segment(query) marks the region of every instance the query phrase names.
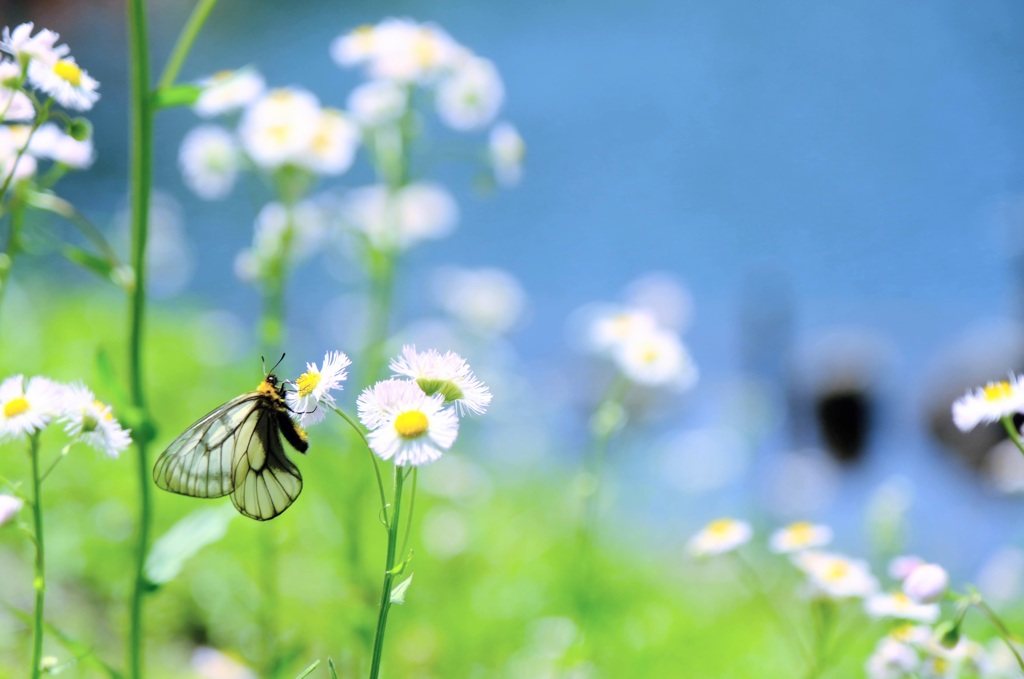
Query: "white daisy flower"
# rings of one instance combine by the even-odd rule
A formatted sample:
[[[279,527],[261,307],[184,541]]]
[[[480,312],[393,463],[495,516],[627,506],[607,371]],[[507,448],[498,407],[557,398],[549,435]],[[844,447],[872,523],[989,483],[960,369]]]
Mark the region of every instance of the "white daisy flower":
[[[130,431],[124,429],[114,417],[110,406],[98,401],[90,390],[81,384],[72,384],[65,389],[61,420],[65,423],[65,432],[71,437],[112,458],[117,458],[131,443]]]
[[[628,379],[638,384],[651,387],[666,386],[683,391],[691,388],[696,384],[698,377],[697,369],[689,353],[675,333],[660,329],[653,332],[631,337],[617,348],[613,356],[618,367]]]
[[[889,563],[888,568],[888,574],[894,579],[902,582],[919,566],[924,565],[926,562],[919,557],[911,555],[904,555],[893,558]]]
[[[0,125],[0,184],[4,181],[9,174],[14,174],[13,181],[24,181],[34,176],[37,169],[36,159],[26,152],[19,157],[19,153],[29,140],[30,127],[23,125]]]
[[[513,328],[522,316],[526,305],[526,294],[518,280],[507,272],[496,268],[462,269],[452,268],[440,272],[437,276],[435,287],[435,297],[442,310],[461,323],[482,335],[494,335],[506,333]]]
[[[192,108],[200,117],[209,118],[237,111],[251,104],[261,96],[265,89],[265,81],[256,69],[249,67],[219,72],[201,82],[203,89]]]
[[[243,147],[254,162],[262,168],[273,169],[287,163],[294,163],[303,157],[312,142],[321,113],[318,100],[311,92],[297,88],[270,90],[245,110],[239,128],[239,133]]]
[[[382,184],[353,190],[346,194],[341,206],[342,218],[347,225],[364,234],[375,247],[383,249],[397,248],[403,250],[428,239],[439,239],[451,233],[458,220],[458,207],[451,195],[440,185],[428,182],[415,182],[392,193]]]
[[[234,185],[239,171],[240,155],[238,146],[232,134],[222,127],[211,125],[202,125],[191,130],[184,138],[179,153],[179,165],[186,185],[201,198],[208,200],[215,200],[228,196]]]
[[[319,174],[332,176],[344,173],[351,167],[360,141],[360,134],[358,128],[344,112],[326,108],[321,110],[314,126],[314,131],[307,149],[299,160],[300,164]]]
[[[23,506],[23,501],[19,498],[5,494],[0,494],[0,525],[7,523]]]
[[[913,569],[903,582],[903,592],[915,602],[924,603],[930,603],[942,600],[949,587],[949,575],[940,565],[926,563]]]
[[[836,599],[853,598],[864,598],[876,592],[878,588],[878,582],[871,573],[866,562],[849,559],[839,555],[818,551],[809,550],[795,554],[792,558],[793,563],[807,575],[817,594]]]
[[[56,61],[67,55],[70,50],[66,45],[56,45],[60,35],[48,29],[41,29],[35,36],[31,35],[35,25],[31,22],[19,25],[12,31],[9,27],[5,27],[0,35],[0,48],[12,55],[22,64],[31,60]]]
[[[85,169],[91,166],[95,159],[94,150],[92,139],[87,139],[82,141],[76,140],[54,123],[46,123],[38,128],[30,140],[28,152],[37,158],[48,159],[74,169]]]
[[[19,67],[16,63],[9,61],[0,61],[0,122],[23,122],[32,120],[35,115],[35,110],[28,96],[15,87],[20,78],[21,72]]]
[[[351,31],[336,38],[330,45],[330,53],[332,58],[339,66],[348,67],[360,65],[367,62],[374,54],[376,27],[372,25],[361,25]]]
[[[924,659],[917,676],[921,679],[956,679],[960,677],[960,665],[957,659],[949,656],[941,655],[933,655]]]
[[[22,374],[7,379],[0,383],[0,441],[24,438],[45,428],[53,418],[60,414],[63,406],[64,387],[44,377],[34,377],[26,381]]]
[[[34,59],[29,63],[28,78],[33,85],[53,98],[60,106],[86,112],[101,98],[97,90],[100,84],[88,74],[88,72],[78,66],[73,57],[67,57],[54,60]]]
[[[488,151],[491,164],[497,180],[500,185],[507,187],[517,185],[521,181],[523,163],[526,151],[525,143],[515,127],[507,122],[499,122],[492,129],[489,135]]]
[[[332,55],[339,65],[346,66],[365,64],[368,73],[372,78],[409,82],[428,83],[466,52],[440,28],[429,24],[422,24],[406,19],[391,18],[381,22],[374,27],[360,28],[336,40],[332,47]]]
[[[1011,374],[1007,380],[989,383],[983,387],[972,390],[953,403],[952,408],[952,415],[955,425],[962,431],[970,431],[979,424],[993,422],[1020,412],[1024,411],[1024,383],[1019,376]]]
[[[586,341],[589,348],[596,353],[611,353],[633,337],[646,335],[658,330],[658,323],[654,315],[645,309],[616,307],[603,307],[594,311],[587,322]]]
[[[916,650],[908,645],[890,637],[885,637],[880,640],[872,654],[867,661],[865,668],[869,679],[905,679],[916,671],[920,663],[920,659]]]
[[[397,466],[411,465],[417,466],[439,459],[444,452],[450,449],[457,437],[459,420],[454,410],[444,407],[444,399],[439,393],[428,397],[415,382],[390,378],[365,389],[357,401],[360,418],[364,425],[371,430],[368,438],[371,449],[384,460],[393,459]]]
[[[312,200],[307,200],[298,203],[290,209],[282,203],[273,202],[266,205],[258,213],[255,224],[253,251],[258,258],[265,259],[279,255],[282,249],[287,247],[287,259],[291,265],[307,258],[315,253],[323,241],[326,227],[322,207]]]
[[[330,392],[343,389],[342,382],[347,379],[347,367],[352,364],[347,355],[339,351],[330,351],[325,354],[321,368],[314,363],[307,363],[307,370],[295,381],[296,390],[287,392],[286,401],[302,426],[310,426],[322,421],[325,416],[324,408],[318,405],[323,402],[332,407],[336,401]]]
[[[921,604],[917,603],[901,592],[887,594],[883,593],[872,595],[865,602],[865,610],[872,618],[892,618],[932,624],[939,619],[940,611],[938,604]]]
[[[483,414],[491,402],[492,396],[489,390],[475,375],[466,361],[454,352],[449,351],[443,355],[432,349],[418,353],[414,345],[405,345],[402,350],[402,357],[391,360],[390,369],[396,374],[414,380],[427,395],[440,394],[444,399],[445,405],[453,405],[461,416],[468,413]]]
[[[347,107],[353,118],[361,125],[368,128],[378,127],[392,123],[399,119],[406,111],[408,104],[408,96],[405,88],[389,80],[374,80],[358,85],[350,94],[347,101]]]
[[[748,523],[728,518],[723,518],[711,522],[688,542],[688,550],[693,556],[701,557],[726,553],[734,550],[750,541],[754,531]]]
[[[805,549],[823,547],[831,542],[833,535],[832,530],[828,526],[812,524],[808,522],[796,522],[776,531],[770,538],[770,549],[776,553],[791,553],[801,551]]]
[[[477,130],[487,126],[494,120],[504,100],[504,87],[496,68],[490,61],[477,57],[472,57],[461,63],[453,73],[445,77],[438,85],[436,99],[437,112],[442,121],[450,127],[459,131],[468,131]]]

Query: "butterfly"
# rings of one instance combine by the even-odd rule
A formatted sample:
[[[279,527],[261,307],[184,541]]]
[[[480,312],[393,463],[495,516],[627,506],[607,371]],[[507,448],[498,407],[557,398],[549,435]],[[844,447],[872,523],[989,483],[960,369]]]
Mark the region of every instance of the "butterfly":
[[[217,498],[230,494],[232,502],[242,515],[261,521],[272,519],[282,513],[296,500],[302,489],[302,478],[298,469],[287,456],[281,438],[281,433],[291,446],[303,454],[309,449],[306,433],[291,417],[292,411],[285,399],[285,390],[271,370],[254,391],[243,394],[217,408],[190,426],[167,447],[154,464],[153,477],[157,486],[170,492],[200,498]]]

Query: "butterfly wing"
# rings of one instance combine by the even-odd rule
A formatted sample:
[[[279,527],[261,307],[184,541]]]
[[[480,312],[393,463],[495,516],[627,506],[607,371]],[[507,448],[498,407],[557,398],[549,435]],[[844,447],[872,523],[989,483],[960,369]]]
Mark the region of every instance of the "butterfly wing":
[[[243,447],[251,440],[264,408],[260,408],[261,398],[258,393],[252,392],[238,397],[217,408],[186,429],[161,455],[154,466],[153,477],[158,487],[171,492],[201,498],[213,498],[225,496],[234,490],[232,474],[239,444]]]
[[[237,509],[246,516],[261,521],[272,519],[283,512],[295,501],[302,489],[302,477],[297,467],[287,458],[280,436],[280,427],[276,409],[270,407],[261,409],[251,428],[242,427],[250,433],[246,439],[237,439],[234,444],[234,466],[232,474],[233,488],[231,499]]]

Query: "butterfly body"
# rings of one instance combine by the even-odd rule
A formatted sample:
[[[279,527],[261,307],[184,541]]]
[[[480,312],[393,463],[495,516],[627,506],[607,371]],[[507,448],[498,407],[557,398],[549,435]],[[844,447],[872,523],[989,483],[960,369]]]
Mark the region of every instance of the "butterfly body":
[[[153,477],[158,487],[171,492],[198,498],[217,498],[230,494],[233,504],[244,516],[263,521],[276,517],[292,504],[302,490],[302,478],[298,468],[288,459],[280,436],[301,453],[309,449],[306,434],[293,420],[282,389],[275,375],[269,374],[254,391],[242,395],[218,407],[186,429],[161,455],[154,466]]]

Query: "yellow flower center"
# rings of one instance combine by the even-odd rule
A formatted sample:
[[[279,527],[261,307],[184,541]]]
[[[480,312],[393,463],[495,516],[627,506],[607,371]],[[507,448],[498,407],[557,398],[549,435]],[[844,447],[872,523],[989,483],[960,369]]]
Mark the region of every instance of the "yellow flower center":
[[[217,84],[222,83],[230,79],[236,72],[232,70],[223,70],[215,73],[210,77],[211,84]]]
[[[415,438],[425,433],[428,427],[428,420],[425,414],[419,411],[414,410],[401,413],[396,419],[394,425],[395,429],[399,435],[405,438]]]
[[[362,25],[353,30],[352,35],[357,42],[358,48],[363,51],[368,51],[372,49],[374,33],[374,25]]]
[[[291,126],[286,124],[278,124],[267,127],[267,135],[274,141],[278,143],[284,143],[289,137],[291,133]]]
[[[797,545],[807,545],[813,540],[814,534],[813,525],[808,522],[798,522],[790,525],[788,529],[789,535],[792,542]]]
[[[11,400],[4,405],[3,411],[5,418],[10,418],[21,414],[29,410],[30,406],[27,400],[23,397],[19,396]]]
[[[984,400],[992,402],[1008,398],[1012,396],[1013,392],[1011,385],[1006,381],[1002,381],[997,383],[991,383],[983,388]]]
[[[898,592],[893,595],[894,601],[897,607],[902,610],[911,607],[912,603],[908,596],[902,592]]]
[[[936,657],[933,661],[933,671],[938,674],[945,674],[948,670],[949,666],[947,661],[943,658]]]
[[[730,534],[734,527],[734,521],[730,519],[720,519],[714,521],[708,525],[707,529],[708,533],[715,537],[720,538],[724,537]]]
[[[321,380],[321,374],[318,372],[306,372],[298,378],[297,383],[300,398],[310,395],[319,384]]]
[[[81,83],[82,71],[75,63],[69,60],[60,60],[54,66],[53,70],[55,74],[72,85],[78,87]]]
[[[415,43],[414,50],[418,64],[422,67],[426,68],[435,64],[439,56],[439,51],[432,35],[427,31],[421,31]]]
[[[829,563],[824,570],[823,577],[826,581],[834,582],[841,580],[849,574],[851,570],[849,564],[841,561],[834,561]]]
[[[104,419],[109,421],[113,419],[112,411],[107,409],[107,405],[102,402],[98,400],[94,400],[93,405],[98,411],[102,412],[106,410],[103,416]]]
[[[911,639],[915,628],[909,624],[905,624],[898,627],[891,632],[890,636],[899,641],[905,641]]]
[[[660,355],[656,348],[652,346],[646,346],[640,354],[641,361],[646,364],[651,364],[656,362]]]

